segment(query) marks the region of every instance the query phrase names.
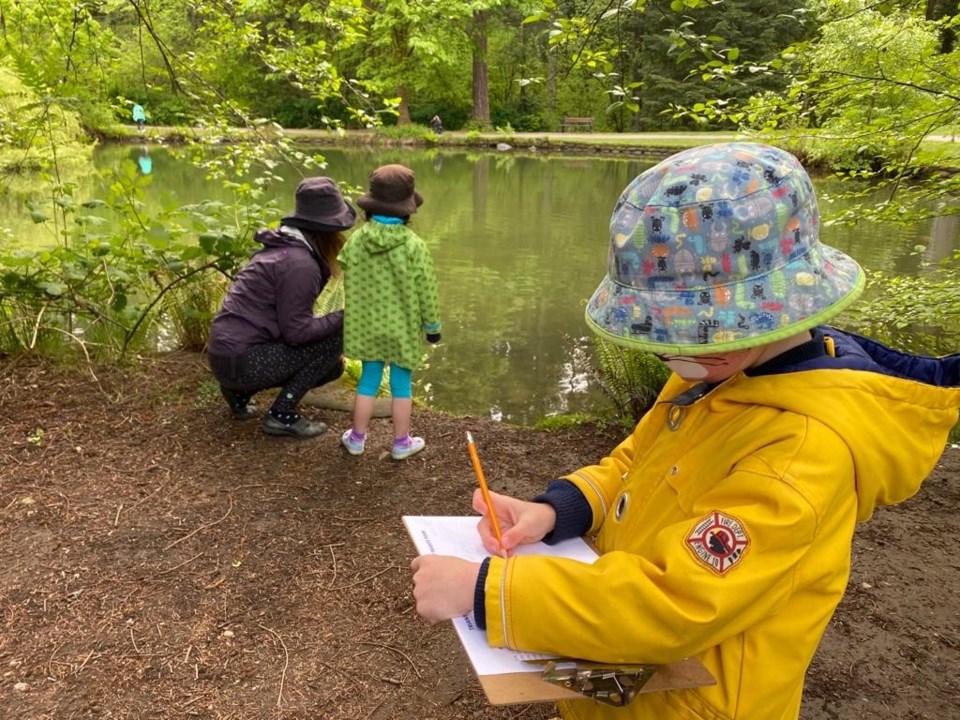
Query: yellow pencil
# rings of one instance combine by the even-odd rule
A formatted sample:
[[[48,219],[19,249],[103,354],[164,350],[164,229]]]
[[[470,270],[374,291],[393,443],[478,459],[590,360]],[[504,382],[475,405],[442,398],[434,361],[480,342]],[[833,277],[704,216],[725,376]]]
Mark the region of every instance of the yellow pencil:
[[[502,537],[501,530],[491,498],[489,488],[486,481],[479,458],[471,433],[467,430],[466,435],[468,448],[475,473],[488,511],[488,516],[490,520],[494,534],[502,549]]]

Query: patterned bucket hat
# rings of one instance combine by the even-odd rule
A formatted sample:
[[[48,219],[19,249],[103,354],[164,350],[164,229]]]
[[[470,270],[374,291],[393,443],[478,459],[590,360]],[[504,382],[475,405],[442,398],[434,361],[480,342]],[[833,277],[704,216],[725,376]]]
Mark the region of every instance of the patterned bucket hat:
[[[770,343],[822,323],[851,304],[862,291],[866,277],[854,259],[819,242],[819,217],[814,189],[808,175],[793,155],[771,146],[754,143],[736,142],[698,147],[675,154],[635,178],[620,196],[611,219],[607,275],[587,303],[587,324],[602,338],[632,348],[664,354],[691,355],[733,351]]]

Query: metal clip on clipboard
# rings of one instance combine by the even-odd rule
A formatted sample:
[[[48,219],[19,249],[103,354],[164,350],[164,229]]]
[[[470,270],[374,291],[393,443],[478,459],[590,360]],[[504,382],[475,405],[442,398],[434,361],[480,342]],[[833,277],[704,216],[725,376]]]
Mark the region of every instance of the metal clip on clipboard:
[[[649,664],[629,664],[609,665],[580,661],[558,659],[560,660],[532,660],[527,662],[544,666],[543,679],[547,682],[566,689],[601,703],[616,707],[627,706],[654,673],[657,666]]]

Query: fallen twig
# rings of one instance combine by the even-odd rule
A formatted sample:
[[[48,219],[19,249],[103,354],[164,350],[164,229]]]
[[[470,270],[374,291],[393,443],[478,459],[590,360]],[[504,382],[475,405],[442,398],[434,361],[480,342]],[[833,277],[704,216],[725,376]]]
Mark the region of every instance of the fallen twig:
[[[281,675],[279,690],[276,705],[279,710],[282,706],[282,699],[285,677],[289,663],[289,654],[286,646],[281,636],[275,631],[270,628],[258,623],[260,627],[274,635],[277,639],[283,649],[285,656],[285,660]]]
[[[332,559],[333,565],[333,575],[331,579],[327,585],[327,588],[330,589],[335,581],[337,577],[337,572],[338,572],[336,556],[333,549],[332,545],[328,546],[330,551]]]
[[[54,648],[47,662],[47,674],[52,675],[50,668],[51,665],[55,663],[54,658],[59,650],[66,643],[62,643]],[[44,608],[44,612],[46,612],[46,608]]]
[[[63,334],[74,340],[78,345],[86,358],[87,368],[93,380],[102,394],[106,397],[108,396],[93,369],[93,363],[86,347],[86,343],[76,335],[65,330],[54,326],[45,326],[45,329],[55,331]],[[37,323],[34,330],[34,334],[30,344],[31,349],[34,347],[40,327],[40,322],[43,312],[43,308],[40,315],[37,318]]]
[[[417,676],[417,677],[422,679],[420,672],[409,656],[402,651],[395,647],[379,643],[366,641],[358,641],[359,644],[383,648],[394,652],[402,656],[410,664]]]
[[[170,475],[170,470],[167,468],[161,468],[166,470],[167,477],[164,481],[159,484],[155,490],[148,495],[142,498],[132,505],[130,509],[132,510],[136,508],[140,505],[148,500],[158,493],[165,485]]]
[[[371,580],[392,570],[400,569],[395,566],[390,566],[379,572],[367,577],[352,583],[334,588],[327,588],[332,591],[338,591],[356,586],[357,585],[363,584]]]
[[[367,720],[373,716],[383,705],[386,702],[387,698],[383,698],[365,717],[364,720]]]
[[[183,541],[191,537],[201,531],[214,526],[220,523],[230,515],[233,507],[233,500],[231,495],[229,507],[222,517],[215,521],[202,525],[186,535],[167,545],[163,550],[166,551]]]
[[[79,675],[80,673],[94,654],[95,650],[91,650],[86,657],[80,666],[75,672],[75,675]]]
[[[204,554],[205,553],[201,552],[184,561],[177,565],[162,571],[158,572],[157,575],[163,575],[174,571],[190,563]]]

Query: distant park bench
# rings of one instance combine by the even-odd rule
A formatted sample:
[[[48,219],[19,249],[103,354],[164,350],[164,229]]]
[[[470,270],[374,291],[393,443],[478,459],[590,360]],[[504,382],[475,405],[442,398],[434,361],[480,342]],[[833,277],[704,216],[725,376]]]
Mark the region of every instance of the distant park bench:
[[[569,128],[572,130],[584,129],[592,133],[594,122],[593,117],[563,117],[561,124],[561,132],[565,132]]]

